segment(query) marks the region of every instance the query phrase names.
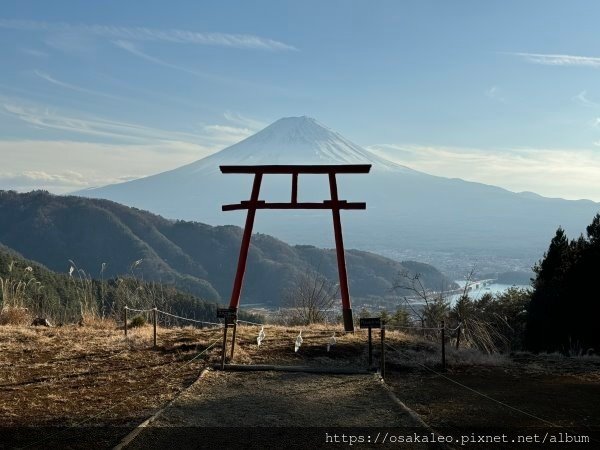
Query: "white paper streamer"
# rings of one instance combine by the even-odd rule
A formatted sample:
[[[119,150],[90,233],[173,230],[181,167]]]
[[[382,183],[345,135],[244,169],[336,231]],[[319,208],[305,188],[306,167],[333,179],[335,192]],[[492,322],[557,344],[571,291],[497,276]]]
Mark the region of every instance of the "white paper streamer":
[[[264,326],[262,327],[261,328],[257,338],[257,344],[260,348],[260,346],[265,337]]]
[[[336,342],[335,331],[329,340],[327,344],[327,352],[329,352],[331,347],[335,345],[337,341]]]
[[[295,352],[299,352],[298,351],[301,346],[303,342],[303,337],[302,339],[301,332],[303,331],[300,331],[298,336],[297,337],[295,341]]]

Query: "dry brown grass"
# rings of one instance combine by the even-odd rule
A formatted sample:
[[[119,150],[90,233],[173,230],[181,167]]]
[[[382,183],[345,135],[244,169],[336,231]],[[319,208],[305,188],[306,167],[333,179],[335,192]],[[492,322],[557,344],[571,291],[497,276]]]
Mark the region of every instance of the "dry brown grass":
[[[6,325],[0,329],[0,428],[27,425],[115,425],[132,427],[144,420],[193,382],[203,368],[220,362],[222,333],[221,329],[158,328],[158,348],[152,349],[152,326],[148,325],[129,330],[127,339],[121,327],[112,322],[98,320],[83,326],[76,325],[50,328]],[[367,330],[358,330],[352,334],[345,334],[341,327],[317,325],[308,327],[264,326],[266,336],[259,348],[256,341],[260,326],[238,326],[234,363],[241,364],[267,364],[367,368]],[[452,408],[435,400],[436,396],[459,395],[461,391],[423,368],[422,364],[438,369],[440,362],[440,344],[399,332],[388,331],[385,340],[398,351],[387,351],[389,382],[395,387],[400,397],[435,424],[441,423],[453,414],[459,416],[462,409],[475,400],[467,395]],[[480,389],[495,388],[489,394],[502,398],[502,389],[513,390],[517,380],[524,380],[532,374],[547,377],[558,363],[550,356],[544,358],[520,355],[521,362],[502,357],[490,357],[469,349],[456,351],[447,348],[449,375]],[[598,359],[581,359],[568,362],[572,367],[586,365],[577,379],[586,386],[598,385]],[[380,352],[379,331],[374,329],[374,360],[377,365]],[[303,343],[298,352],[294,352],[294,341],[302,330]],[[327,344],[335,331],[336,343],[328,353]],[[211,344],[215,344],[204,355],[190,362]],[[503,412],[499,410],[494,418],[501,421]],[[574,373],[564,363],[566,374]],[[562,394],[566,383],[555,391]],[[484,404],[479,411],[480,416],[485,412]],[[525,390],[518,390],[523,397],[527,394]],[[229,332],[228,349],[232,339]],[[535,379],[528,388],[535,386]],[[564,398],[570,394],[564,390]],[[564,379],[573,381],[573,376]]]
[[[219,362],[222,333],[220,329],[200,330],[194,328],[158,329],[158,349],[152,349],[152,326],[145,326],[129,330],[128,337],[113,322],[97,320],[82,326],[75,325],[51,328],[7,325],[0,328],[0,406],[0,426],[35,425],[71,425],[83,422],[88,425],[115,424],[137,424],[195,380],[203,366]],[[235,363],[306,365],[367,368],[366,332],[358,331],[353,334],[345,334],[341,327],[312,326],[308,327],[265,326],[266,337],[259,348],[256,343],[259,327],[251,326],[238,326]],[[413,339],[397,332],[387,334],[393,345],[412,345]],[[294,342],[301,329],[304,342],[299,351],[294,353]],[[205,355],[190,363],[187,362],[212,343],[217,343]],[[336,343],[328,353],[327,344],[335,331]],[[374,332],[375,356],[378,356],[378,333]],[[232,341],[230,331],[228,345]]]
[[[81,319],[79,325],[88,328],[101,330],[104,329],[109,329],[114,330],[118,328],[117,323],[113,317],[102,318],[97,315],[84,314]]]
[[[27,325],[31,323],[32,317],[30,313],[27,308],[21,307],[15,307],[5,306],[0,312],[0,325]]]
[[[219,332],[203,333],[190,329],[160,330],[160,341],[157,349],[152,349],[152,328],[148,327],[132,330],[126,339],[121,330],[113,328],[94,328],[74,326],[51,328],[40,328],[17,326],[0,327],[0,404],[0,426],[39,425],[71,425],[84,422],[89,425],[114,424],[136,424],[192,382],[206,362],[203,358],[185,364],[214,340]]]

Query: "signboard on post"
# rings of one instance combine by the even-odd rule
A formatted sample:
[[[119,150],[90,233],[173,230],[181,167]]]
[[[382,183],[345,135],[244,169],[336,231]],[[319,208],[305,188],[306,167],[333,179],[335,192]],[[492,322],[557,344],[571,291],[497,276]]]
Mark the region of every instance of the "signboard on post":
[[[362,329],[367,328],[371,329],[372,328],[381,328],[381,318],[379,317],[374,317],[370,318],[360,318],[360,328]]]
[[[230,324],[236,321],[237,319],[237,310],[233,308],[217,308],[217,318],[221,318],[225,319],[225,322]]]
[[[382,326],[382,321],[380,317],[371,317],[369,318],[360,318],[359,325],[361,329],[368,328],[368,346],[369,364],[369,368],[371,368],[373,361],[372,330],[374,328],[381,328],[382,344],[382,365],[383,367],[383,350],[384,334],[385,330]],[[385,370],[382,368],[382,374]]]
[[[221,370],[224,370],[225,364],[226,351],[227,337],[227,333],[229,326],[233,327],[232,353],[231,355],[232,359],[233,357],[235,342],[236,327],[237,315],[237,308],[217,308],[217,318],[221,318],[225,320],[225,325],[223,328],[223,340],[222,349]]]

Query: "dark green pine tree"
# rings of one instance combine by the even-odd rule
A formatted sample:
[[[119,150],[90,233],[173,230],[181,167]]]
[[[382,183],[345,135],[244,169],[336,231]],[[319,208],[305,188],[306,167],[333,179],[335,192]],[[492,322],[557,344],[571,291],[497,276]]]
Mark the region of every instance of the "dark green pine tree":
[[[536,275],[533,284],[534,289],[528,311],[526,342],[529,349],[536,351],[554,349],[560,345],[561,338],[559,330],[562,322],[561,314],[562,292],[564,285],[564,277],[569,265],[570,255],[570,245],[563,229],[559,227],[549,246],[548,250],[541,261],[536,264],[533,269]]]
[[[600,334],[596,325],[600,312],[600,296],[597,284],[600,273],[600,214],[597,214],[587,229],[587,239],[583,236],[569,242],[562,228],[558,229],[544,257],[534,268],[536,275],[533,285],[534,289],[528,311],[526,338],[527,346],[534,351],[559,351],[569,354],[581,354],[591,350],[600,351]]]
[[[591,224],[587,228],[587,233],[590,244],[598,249],[600,246],[600,214],[596,214]]]
[[[600,214],[597,214],[587,229],[587,240],[581,238],[574,246],[571,267],[566,283],[570,300],[566,314],[569,319],[568,336],[570,351],[584,352],[592,348],[597,352],[600,351],[600,331],[597,324],[600,316],[600,294],[598,283],[600,276]]]

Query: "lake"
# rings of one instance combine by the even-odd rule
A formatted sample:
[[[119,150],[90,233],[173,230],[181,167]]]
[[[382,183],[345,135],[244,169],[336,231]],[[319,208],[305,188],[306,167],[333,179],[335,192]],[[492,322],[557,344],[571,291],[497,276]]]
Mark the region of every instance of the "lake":
[[[502,284],[494,283],[487,285],[483,285],[479,282],[471,282],[472,288],[469,292],[470,298],[477,299],[486,293],[489,293],[493,295],[501,293],[506,290],[512,287],[523,289],[531,289],[531,286],[527,285],[518,285]],[[451,303],[453,303],[460,298],[460,294],[456,294],[449,297]],[[468,280],[454,280],[463,289]],[[478,288],[474,287],[479,284]]]

